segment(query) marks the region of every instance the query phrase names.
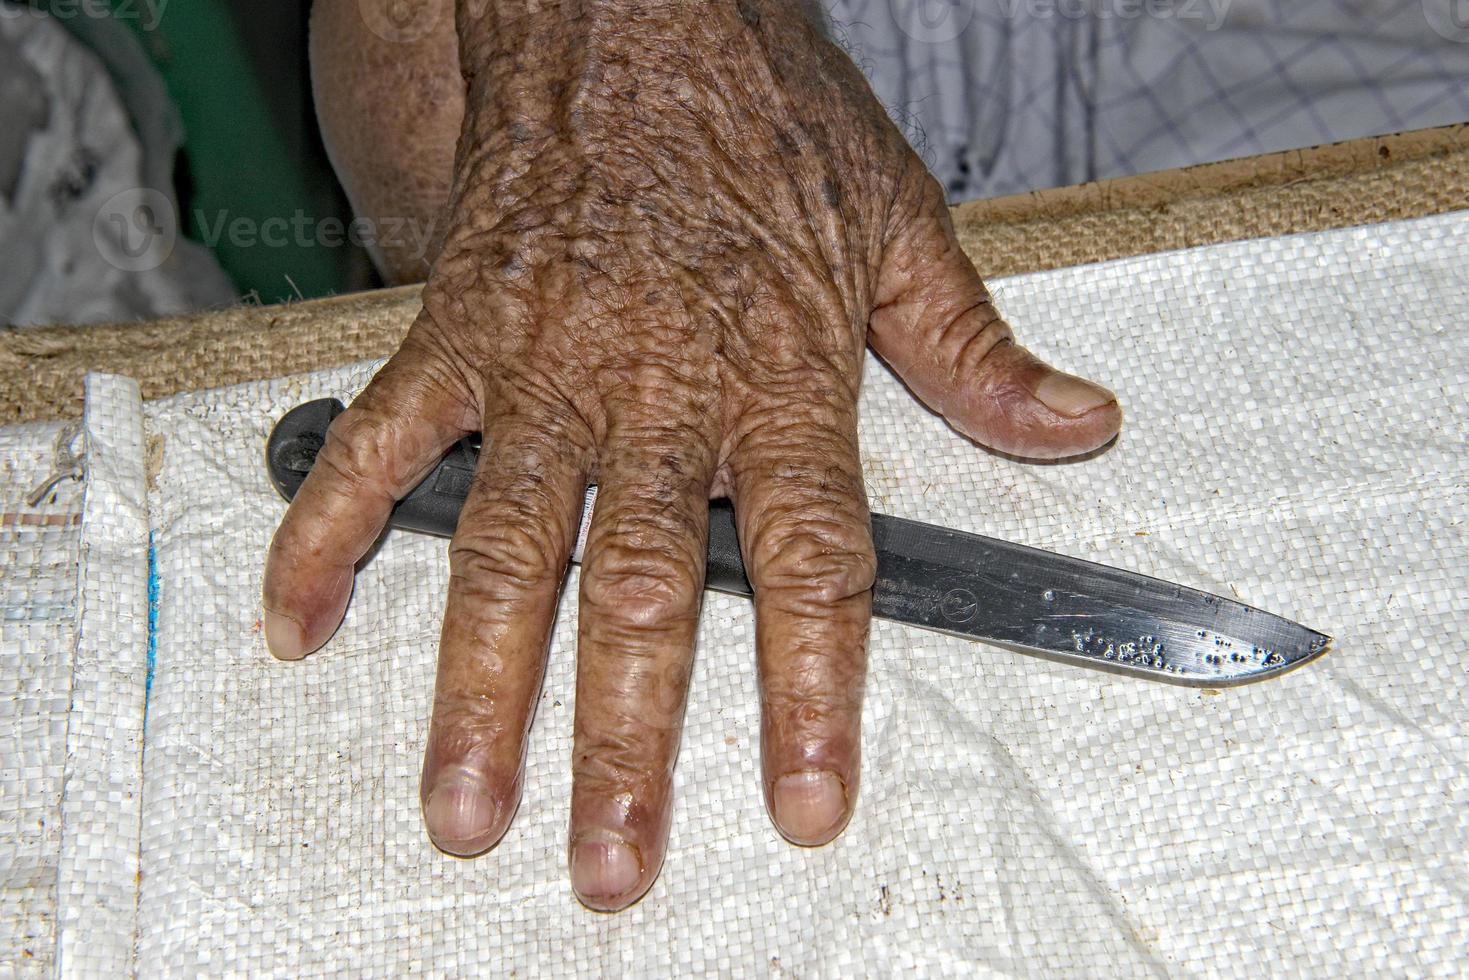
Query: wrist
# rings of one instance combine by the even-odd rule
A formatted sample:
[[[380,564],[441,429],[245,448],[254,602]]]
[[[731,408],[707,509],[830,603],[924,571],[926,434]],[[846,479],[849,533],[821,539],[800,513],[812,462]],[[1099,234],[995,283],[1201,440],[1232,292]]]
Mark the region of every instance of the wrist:
[[[683,43],[700,41],[725,42],[741,31],[776,28],[808,22],[824,28],[827,19],[821,0],[585,0],[579,4],[562,0],[456,0],[456,17],[462,65],[467,74],[479,75],[503,60],[521,66],[571,68],[595,50],[619,50],[628,55],[646,50],[665,57]]]
[[[677,143],[680,133],[695,141],[709,137],[707,122],[731,102],[765,102],[773,81],[789,82],[800,76],[814,35],[806,13],[818,0],[583,0],[579,3],[541,0],[457,0],[460,61],[468,85],[458,174],[461,180],[512,173],[562,141],[574,141],[589,129],[623,133],[630,126]],[[808,84],[824,85],[824,81],[807,76]]]

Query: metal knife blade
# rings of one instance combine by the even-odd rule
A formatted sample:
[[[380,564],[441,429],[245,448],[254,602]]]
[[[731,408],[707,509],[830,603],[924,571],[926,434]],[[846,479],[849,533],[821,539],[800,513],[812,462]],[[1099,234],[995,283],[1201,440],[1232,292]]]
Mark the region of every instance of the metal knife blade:
[[[1222,687],[1264,680],[1309,662],[1329,650],[1331,637],[1240,602],[1136,573],[992,538],[882,515],[873,515],[873,535],[879,558],[879,584],[874,590],[874,615],[1070,663],[1193,686]]]
[[[871,526],[878,560],[872,612],[881,618],[1082,666],[1190,686],[1226,687],[1268,679],[1300,666],[1328,652],[1330,636],[1233,600],[1135,573],[988,537],[874,513]],[[478,458],[478,442],[465,440],[449,451],[436,469],[400,502],[389,521],[391,526],[443,535],[452,534]],[[332,419],[343,410],[341,403],[327,398],[296,407],[278,422],[267,445],[267,463],[274,486],[290,500],[311,468]],[[706,587],[749,597],[731,506],[726,500],[711,503]],[[595,499],[595,488],[589,488],[574,560],[578,560]]]

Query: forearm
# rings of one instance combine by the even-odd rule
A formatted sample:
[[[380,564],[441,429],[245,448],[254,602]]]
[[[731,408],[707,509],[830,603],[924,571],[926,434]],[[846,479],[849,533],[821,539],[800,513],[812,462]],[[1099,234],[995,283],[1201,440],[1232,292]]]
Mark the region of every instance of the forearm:
[[[466,109],[456,169],[462,183],[497,188],[496,196],[552,200],[563,190],[574,194],[577,177],[598,159],[629,157],[622,165],[605,169],[614,183],[639,183],[659,164],[641,151],[681,140],[703,143],[716,135],[727,112],[716,103],[753,99],[757,76],[767,73],[759,34],[773,30],[783,17],[793,29],[810,30],[799,11],[799,0],[458,0],[456,21],[462,70],[466,81]],[[562,165],[536,168],[543,178],[548,170],[569,182],[565,188],[523,187],[519,178],[547,155]],[[717,62],[724,68],[719,79],[706,78]]]
[[[854,89],[866,90],[865,80],[842,53],[827,43],[809,18],[823,14],[814,0],[458,0],[456,24],[468,96],[457,171],[463,176],[488,169],[502,179],[522,170],[533,154],[576,143],[578,154],[606,150],[608,142],[630,151],[683,138],[735,145],[758,136],[749,130],[752,118],[783,114],[765,95],[777,81],[800,92],[818,119],[840,120],[842,99]],[[819,144],[830,142],[813,132]]]
[[[719,43],[764,24],[767,29],[800,30],[811,24],[823,27],[827,21],[819,0],[456,0],[456,24],[459,38],[461,66],[470,79],[486,78],[505,91],[507,79],[519,75],[572,79],[601,64],[603,58],[645,57],[658,62],[689,55],[701,43]]]

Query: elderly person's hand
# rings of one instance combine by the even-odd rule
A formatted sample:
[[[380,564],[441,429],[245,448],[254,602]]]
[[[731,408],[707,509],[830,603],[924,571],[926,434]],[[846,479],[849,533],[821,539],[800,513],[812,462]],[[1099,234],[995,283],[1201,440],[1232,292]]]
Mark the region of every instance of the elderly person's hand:
[[[826,844],[847,824],[858,793],[860,717],[874,560],[857,440],[856,398],[866,343],[898,371],[917,396],[970,438],[1011,455],[1052,458],[1094,450],[1118,433],[1121,410],[1108,390],[1054,370],[1017,345],[955,239],[941,192],[847,59],[787,0],[590,0],[525,4],[460,0],[459,55],[467,89],[444,236],[423,295],[424,310],[397,353],[331,429],[326,446],[275,536],[265,581],[266,635],[275,656],[295,660],[325,644],[344,616],[357,564],[379,535],[391,508],[461,435],[482,430],[485,451],[450,549],[450,579],[421,794],[428,834],[456,856],[484,852],[506,832],[522,791],[522,761],[585,485],[601,486],[582,563],[569,862],[574,891],[591,908],[621,909],[648,890],[663,859],[671,812],[671,788],[701,597],[709,498],[730,496],[755,597],[765,799],[776,828],[795,844]]]

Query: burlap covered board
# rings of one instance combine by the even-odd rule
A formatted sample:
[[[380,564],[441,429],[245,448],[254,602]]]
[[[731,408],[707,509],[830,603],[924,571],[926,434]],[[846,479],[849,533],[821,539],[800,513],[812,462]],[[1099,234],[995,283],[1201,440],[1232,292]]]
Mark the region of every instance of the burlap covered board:
[[[952,209],[962,244],[985,276],[993,278],[1209,244],[1369,224],[1469,208],[1469,123],[965,204]],[[140,324],[0,330],[0,423],[80,416],[85,372],[113,372],[138,379],[145,399],[334,366],[392,352],[419,309],[415,286],[279,306],[249,306]]]

